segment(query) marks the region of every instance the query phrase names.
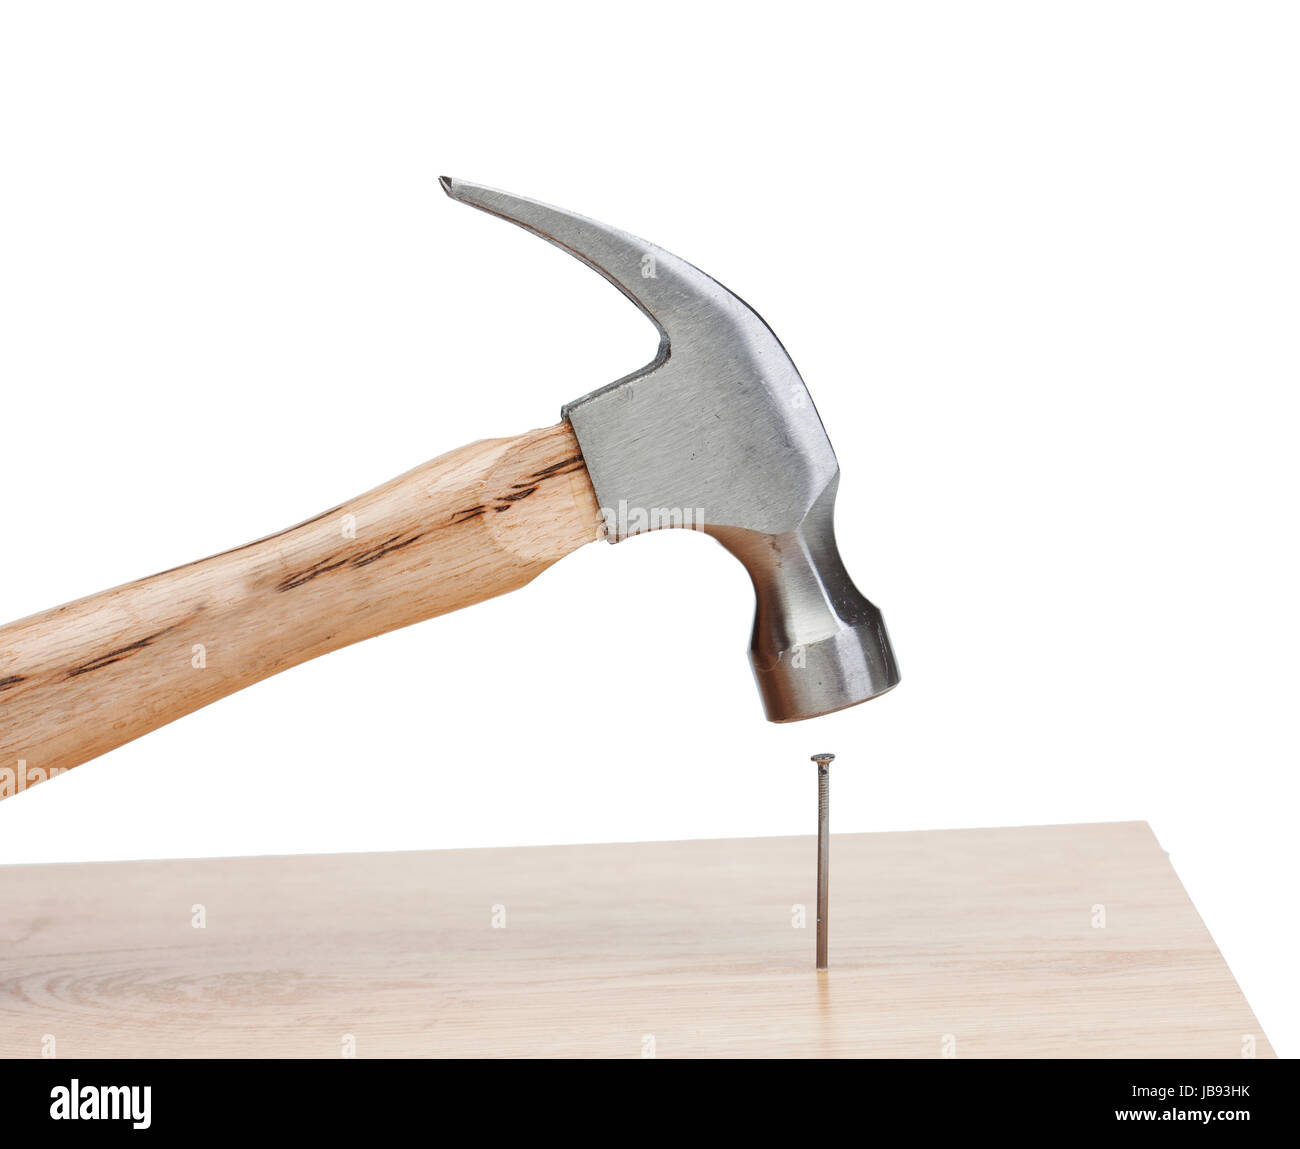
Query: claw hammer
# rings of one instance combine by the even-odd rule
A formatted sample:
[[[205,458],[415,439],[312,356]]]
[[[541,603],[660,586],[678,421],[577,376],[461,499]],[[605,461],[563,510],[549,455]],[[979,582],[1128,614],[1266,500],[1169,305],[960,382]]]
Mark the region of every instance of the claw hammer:
[[[784,722],[821,715],[873,698],[897,685],[899,674],[880,612],[857,590],[841,562],[832,525],[839,465],[803,380],[777,337],[749,305],[700,270],[653,244],[573,212],[445,176],[441,186],[452,199],[517,224],[570,253],[618,287],[653,322],[661,337],[656,357],[643,368],[562,407],[561,423],[512,438],[484,440],[452,451],[313,519],[243,547],[69,603],[0,628],[0,799],[66,771],[259,680],[332,650],[517,589],[571,551],[601,537],[613,543],[660,528],[690,528],[710,534],[743,563],[752,579],[757,605],[749,657],[768,720]],[[193,650],[205,650],[205,672],[193,673]]]

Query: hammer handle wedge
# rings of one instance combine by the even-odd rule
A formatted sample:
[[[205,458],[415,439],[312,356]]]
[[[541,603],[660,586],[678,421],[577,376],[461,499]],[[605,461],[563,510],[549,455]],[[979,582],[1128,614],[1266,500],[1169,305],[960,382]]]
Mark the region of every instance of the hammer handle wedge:
[[[600,515],[581,452],[567,422],[512,438],[486,440],[452,451],[313,519],[257,542],[52,609],[0,628],[0,798],[11,796],[278,672],[338,648],[506,593],[525,584],[561,557],[599,536]]]

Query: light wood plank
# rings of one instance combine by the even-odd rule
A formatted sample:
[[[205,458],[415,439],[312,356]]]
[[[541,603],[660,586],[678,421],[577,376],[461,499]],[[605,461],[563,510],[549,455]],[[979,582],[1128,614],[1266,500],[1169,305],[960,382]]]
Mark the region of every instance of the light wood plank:
[[[1258,1057],[1273,1056],[1268,1041],[1146,823],[835,835],[831,885],[831,970],[814,973],[815,840],[792,838],[26,867],[0,869],[0,1056],[39,1057],[44,1034],[54,1035],[58,1056],[339,1056],[350,1034],[358,1056],[640,1056],[648,1034],[659,1057],[942,1056],[949,1034],[956,1057],[1241,1057],[1243,1035],[1254,1035]],[[808,906],[807,929],[791,927],[794,904]],[[206,929],[190,925],[195,904],[206,907]],[[492,928],[493,906],[505,906],[506,928]],[[1098,905],[1105,906],[1105,928],[1092,925]]]

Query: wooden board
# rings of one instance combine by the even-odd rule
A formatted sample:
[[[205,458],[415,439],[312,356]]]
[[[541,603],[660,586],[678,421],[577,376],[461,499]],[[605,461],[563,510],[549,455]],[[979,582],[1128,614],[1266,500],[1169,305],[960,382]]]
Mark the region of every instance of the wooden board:
[[[827,1057],[1238,1057],[1251,1038],[1258,1056],[1273,1056],[1267,1040],[1147,824],[1116,824],[836,835],[832,846],[830,971],[814,973],[815,843],[812,837],[0,868],[0,1056],[36,1057],[52,1036],[58,1057],[295,1056],[643,1056]],[[807,907],[806,928],[793,927],[797,904]]]

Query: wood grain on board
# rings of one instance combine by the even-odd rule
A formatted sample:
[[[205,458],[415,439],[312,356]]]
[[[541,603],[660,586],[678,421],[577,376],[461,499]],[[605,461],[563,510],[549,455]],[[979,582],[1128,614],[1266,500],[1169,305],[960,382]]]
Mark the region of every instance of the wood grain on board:
[[[1115,824],[837,835],[832,844],[830,971],[814,973],[815,840],[811,837],[339,855],[4,867],[0,874],[0,1056],[37,1057],[51,1038],[60,1057],[494,1056],[663,1057],[1238,1057],[1251,1040],[1259,1057],[1273,1056],[1266,1037],[1146,823]]]

